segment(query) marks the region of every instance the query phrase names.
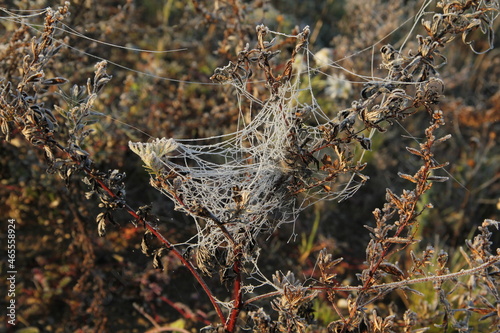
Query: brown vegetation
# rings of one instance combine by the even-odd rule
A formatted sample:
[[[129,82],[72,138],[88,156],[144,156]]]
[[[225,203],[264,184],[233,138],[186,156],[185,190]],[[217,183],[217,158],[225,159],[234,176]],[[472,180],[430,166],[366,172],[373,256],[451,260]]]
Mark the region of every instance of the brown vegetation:
[[[292,13],[278,1],[193,1],[186,7],[183,1],[124,3],[81,1],[45,9],[45,3],[13,4],[2,8],[0,47],[1,210],[4,218],[17,220],[17,325],[9,330],[30,327],[33,332],[159,332],[165,330],[219,332],[500,332],[499,289],[500,260],[498,226],[499,196],[498,142],[499,110],[498,54],[493,37],[498,30],[498,1],[429,1],[418,5],[405,1],[326,1],[318,11],[314,2],[300,2]],[[292,27],[308,19],[311,27]]]

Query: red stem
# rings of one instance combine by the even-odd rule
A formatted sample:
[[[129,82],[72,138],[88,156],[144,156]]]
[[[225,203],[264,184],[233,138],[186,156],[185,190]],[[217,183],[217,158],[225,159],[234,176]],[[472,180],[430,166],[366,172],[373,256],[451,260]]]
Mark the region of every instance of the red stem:
[[[241,281],[242,283],[241,268],[241,262],[239,257],[240,251],[236,249],[236,259],[233,266],[233,270],[236,275],[233,286],[233,298],[234,304],[225,327],[226,330],[231,333],[235,330],[236,326],[236,322],[239,314],[243,305],[242,300],[242,292],[241,288],[242,286]]]
[[[226,320],[224,315],[212,292],[204,280],[194,267],[174,246],[147,221],[138,215],[127,203],[123,202],[124,206],[123,208],[137,221],[141,223],[163,243],[167,248],[170,251],[183,263],[201,286],[205,292],[213,306],[221,322],[225,322]],[[106,191],[111,198],[123,200],[124,199],[118,197],[104,182],[93,174],[89,168],[84,166],[83,168],[84,172],[94,179],[104,191]],[[79,161],[66,151],[66,149],[58,143],[54,142],[55,145],[61,150],[66,152],[75,163],[81,165]]]
[[[169,299],[164,296],[160,296],[160,299],[167,303],[169,305],[181,314],[184,318],[192,320],[201,321],[206,325],[210,325],[211,323],[207,320],[204,318],[200,316],[185,310]]]
[[[221,321],[221,322],[225,322],[225,318],[219,305],[215,299],[210,289],[206,283],[190,262],[184,258],[184,256],[161,234],[147,221],[135,213],[135,212],[128,204],[124,203],[124,209],[132,216],[138,221],[143,223],[147,229],[157,237],[174,255],[176,257],[185,265],[201,286],[209,298]],[[86,168],[84,168],[85,172],[95,179],[100,186],[113,198],[118,198],[115,193],[104,184],[100,179],[96,177]]]

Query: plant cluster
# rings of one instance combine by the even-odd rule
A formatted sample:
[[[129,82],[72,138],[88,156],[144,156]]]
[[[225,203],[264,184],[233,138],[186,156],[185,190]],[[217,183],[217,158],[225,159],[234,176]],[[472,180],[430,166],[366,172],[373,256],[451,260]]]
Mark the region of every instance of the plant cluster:
[[[63,22],[70,19],[70,4],[44,10],[43,30],[32,37],[34,25],[24,24],[20,17],[4,9],[19,26],[10,36],[0,54],[0,126],[4,141],[11,143],[21,137],[42,154],[47,172],[63,179],[71,199],[82,185],[86,185],[86,199],[98,198],[98,211],[93,212],[98,236],[105,237],[111,226],[120,227],[124,212],[133,218],[134,233],[141,229],[138,247],[147,256],[152,257],[152,266],[160,271],[175,261],[186,268],[208,298],[213,314],[206,318],[162,296],[162,287],[150,279],[160,279],[153,272],[144,283],[155,291],[147,297],[164,300],[185,318],[205,323],[204,332],[233,332],[251,330],[258,332],[423,332],[429,330],[468,332],[474,327],[500,333],[498,277],[500,273],[500,252],[494,245],[492,227],[499,228],[498,221],[486,219],[479,228],[479,234],[467,241],[459,254],[467,264],[461,271],[450,271],[450,253],[430,246],[417,255],[420,221],[432,206],[429,202],[422,203],[435,184],[449,180],[440,173],[448,163],[438,162],[437,148],[452,137],[442,133],[446,116],[440,106],[446,84],[439,73],[448,61],[443,52],[457,36],[475,52],[479,53],[469,36],[479,30],[488,37],[484,53],[493,48],[494,24],[498,15],[499,1],[438,1],[436,12],[426,12],[432,1],[425,1],[417,18],[422,18],[423,35],[416,35],[413,51],[386,44],[380,48],[380,67],[386,73],[383,78],[367,77],[358,99],[339,111],[325,111],[316,98],[314,77],[323,67],[311,68],[310,27],[286,35],[259,24],[254,45],[242,42],[246,33],[243,22],[246,7],[238,2],[220,9],[193,0],[193,10],[203,15],[206,25],[228,20],[232,24],[220,45],[219,54],[229,56],[230,35],[238,34],[240,51],[235,61],[216,69],[210,79],[229,88],[225,98],[237,96],[237,128],[227,134],[198,139],[157,138],[143,143],[131,135],[130,149],[142,159],[151,177],[150,184],[173,202],[173,208],[189,217],[188,235],[173,235],[162,229],[162,220],[153,213],[155,206],[141,204],[134,208],[126,190],[126,172],[113,168],[105,171],[93,155],[93,133],[106,113],[95,111],[113,79],[108,72],[109,61],[101,60],[95,66],[94,76],[83,84],[74,84],[67,94],[58,88],[71,80],[57,74],[59,57],[67,44]],[[416,147],[406,147],[406,151],[419,163],[415,172],[398,173],[399,178],[411,182],[411,188],[399,191],[387,189],[383,206],[373,211],[375,224],[365,226],[369,233],[364,262],[355,275],[358,282],[343,282],[338,278],[345,261],[325,249],[318,251],[310,281],[303,281],[292,272],[276,271],[271,278],[261,265],[264,249],[263,240],[271,238],[285,223],[294,224],[304,209],[327,200],[348,200],[369,180],[363,156],[374,148],[374,135],[388,135],[396,124],[410,117],[422,116],[427,122],[423,138]],[[75,207],[74,245],[85,251],[83,265],[71,290],[93,292],[97,295],[87,302],[89,316],[94,316],[94,326],[85,330],[106,331],[107,319],[102,313],[106,292],[105,280],[95,271],[96,250],[81,212]],[[428,296],[417,288],[421,285],[433,286],[433,301],[420,302],[418,297]],[[317,318],[319,301],[330,310],[330,319],[321,323]],[[130,95],[138,90],[130,80],[120,103],[130,106]],[[406,307],[402,312],[388,300],[398,294]],[[156,326],[156,332],[162,329],[139,305],[133,306]],[[184,92],[185,81],[179,80],[176,92]],[[82,312],[83,305],[72,304],[72,312]],[[129,2],[120,13],[126,13],[132,6]],[[84,183],[76,185],[76,174]]]

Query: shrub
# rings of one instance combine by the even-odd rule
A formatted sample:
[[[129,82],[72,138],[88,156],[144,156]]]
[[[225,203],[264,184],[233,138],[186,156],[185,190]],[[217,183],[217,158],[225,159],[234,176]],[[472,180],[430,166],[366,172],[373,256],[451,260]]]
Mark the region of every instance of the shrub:
[[[460,100],[442,102],[446,81],[440,72],[448,67],[445,52],[458,36],[476,54],[492,49],[498,1],[441,1],[433,11],[430,2],[423,3],[408,34],[401,34],[400,13],[411,13],[413,4],[353,1],[343,8],[360,14],[359,26],[369,28],[350,44],[341,34],[334,39],[340,60],[333,60],[329,49],[313,54],[309,41],[319,36],[308,27],[285,34],[257,24],[255,41],[248,29],[253,7],[236,2],[224,7],[193,1],[191,10],[204,18],[195,23],[222,34],[216,57],[207,54],[203,65],[182,68],[195,78],[217,63],[233,58],[228,50],[239,49],[236,58],[217,68],[211,78],[222,93],[210,99],[206,84],[192,90],[181,69],[152,76],[153,84],[119,73],[114,79],[109,73],[108,64],[130,67],[136,62],[125,57],[119,65],[120,50],[139,51],[149,64],[143,70],[187,60],[179,56],[127,47],[98,50],[102,43],[77,29],[97,29],[82,18],[94,14],[98,24],[108,23],[110,37],[123,28],[132,34],[138,26],[148,36],[150,27],[131,22],[135,8],[131,2],[113,13],[113,6],[80,6],[72,20],[69,3],[22,16],[6,9],[3,20],[8,28],[0,61],[2,72],[0,111],[5,178],[16,190],[6,200],[9,216],[20,220],[20,236],[27,227],[54,231],[69,256],[65,264],[51,266],[41,248],[26,246],[24,265],[32,268],[36,289],[22,281],[21,288],[38,292],[21,296],[23,318],[37,318],[47,331],[61,331],[58,322],[73,331],[127,331],[128,319],[106,311],[105,303],[127,296],[137,313],[146,318],[159,330],[172,328],[161,316],[162,301],[193,323],[181,322],[182,329],[203,322],[205,332],[254,330],[260,332],[288,331],[375,332],[472,331],[500,331],[498,281],[500,256],[491,231],[499,223],[489,217],[478,227],[479,233],[465,240],[466,250],[458,246],[459,238],[437,240],[437,244],[422,248],[419,243],[436,219],[430,200],[452,200],[434,189],[448,180],[442,158],[450,153],[438,148],[451,141],[446,129],[446,109],[459,108],[461,123],[467,123],[467,109]],[[336,256],[343,247],[333,245],[326,226],[319,230],[331,210],[339,213],[336,225],[366,219],[362,212],[348,212],[326,203],[327,199],[361,204],[377,200],[381,207],[372,211],[375,222],[365,225],[369,238],[352,232],[346,241],[358,243],[351,249],[364,248],[363,264]],[[370,163],[390,163],[391,154],[401,155],[399,147],[383,157],[375,154],[387,144],[404,148],[409,157],[404,171],[396,174],[407,184],[394,180],[380,201],[357,191],[374,178],[370,173]],[[175,274],[159,272],[167,266],[169,272],[183,266],[209,297],[186,306],[163,294],[175,284]],[[282,237],[293,239],[310,219],[306,207],[316,205],[313,233],[303,237],[302,253],[290,257],[291,265],[270,268],[287,250]],[[497,112],[493,83],[466,97],[477,103],[494,103],[477,125],[486,127]],[[141,158],[150,176],[150,184],[172,202],[156,209],[162,198],[154,194],[143,195],[145,179],[137,170],[127,146]],[[171,15],[180,12],[180,2],[167,2],[157,20],[177,23],[179,31],[185,33],[188,18]],[[83,64],[70,50],[85,58],[104,51],[91,79],[82,80]],[[148,257],[156,271],[132,262],[128,239]],[[395,125],[405,123],[412,132],[410,145],[395,143]],[[390,6],[384,13],[387,25],[366,18],[365,13]],[[347,55],[377,40],[368,59]],[[484,164],[488,173],[496,169],[483,159],[468,161],[473,175]],[[478,146],[484,156],[495,147],[495,130],[492,126],[485,147]],[[95,240],[86,224],[89,217],[95,217],[98,235],[111,241]],[[44,169],[63,178],[66,188],[62,188],[50,177],[36,177]],[[45,318],[61,302],[66,305],[52,324]],[[98,198],[98,211],[81,198],[82,185],[87,186],[85,198]],[[486,35],[486,42],[479,46],[471,41],[479,31]],[[81,52],[83,37],[93,42],[92,52]],[[27,232],[20,242],[39,241],[40,235]],[[112,262],[109,258],[110,243],[121,244]],[[364,76],[348,69],[352,64],[371,72]],[[166,88],[166,97],[148,94],[156,87]],[[401,40],[397,47],[387,43],[392,31]],[[133,227],[123,225],[124,212],[133,217]],[[109,86],[117,79],[124,82],[123,92]],[[125,188],[126,172],[139,180]],[[140,282],[145,286],[141,296],[130,290]],[[28,20],[43,16],[45,21],[41,27]],[[121,287],[107,286],[113,273]],[[468,227],[464,220],[456,230],[457,236]],[[41,200],[36,210],[29,209],[32,200]],[[183,79],[167,79],[165,75],[180,75]],[[15,170],[22,162],[32,168]],[[487,188],[494,182],[485,182],[476,189]],[[116,271],[126,272],[128,284]],[[158,39],[158,48],[170,41]],[[60,200],[69,208],[69,213],[60,207]],[[128,111],[126,115],[117,114],[120,107]],[[284,22],[284,16],[278,15],[275,22]],[[37,149],[28,149],[21,138]],[[78,83],[65,90],[66,82]],[[145,105],[153,114],[145,117]],[[361,97],[347,102],[357,92]],[[374,48],[383,41],[379,54]],[[150,135],[137,128],[151,129]],[[130,202],[142,202],[137,209]],[[158,129],[151,126],[163,120]],[[199,116],[209,109],[210,116]],[[421,35],[416,33],[421,20]],[[13,188],[4,186],[4,194]]]

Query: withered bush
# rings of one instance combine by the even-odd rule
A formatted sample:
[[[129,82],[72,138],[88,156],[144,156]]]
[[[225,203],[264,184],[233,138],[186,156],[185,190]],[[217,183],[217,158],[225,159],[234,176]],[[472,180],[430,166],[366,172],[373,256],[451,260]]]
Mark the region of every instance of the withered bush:
[[[2,213],[18,222],[18,324],[10,330],[27,325],[35,331],[122,332],[201,329],[205,332],[473,332],[500,332],[498,234],[498,161],[499,67],[493,38],[498,28],[498,1],[425,1],[421,3],[374,0],[299,4],[292,13],[279,2],[192,1],[187,8],[182,1],[125,3],[78,1],[44,9],[45,3],[16,3],[2,9],[3,34],[0,40],[0,101]]]

